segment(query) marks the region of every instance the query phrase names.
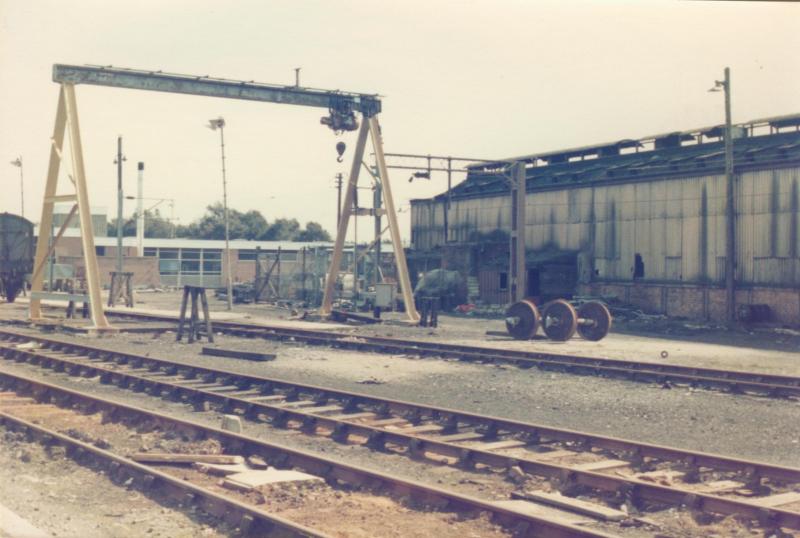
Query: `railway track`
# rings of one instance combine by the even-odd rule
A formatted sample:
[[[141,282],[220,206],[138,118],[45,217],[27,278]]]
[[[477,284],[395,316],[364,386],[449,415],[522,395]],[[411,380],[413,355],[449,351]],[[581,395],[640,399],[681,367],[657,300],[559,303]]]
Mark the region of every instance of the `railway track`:
[[[246,534],[257,536],[278,531],[278,535],[323,537],[330,534],[323,529],[312,528],[259,508],[265,500],[245,494],[237,496],[217,493],[207,485],[217,480],[197,479],[198,474],[166,466],[144,465],[124,456],[126,439],[148,431],[163,439],[180,438],[188,444],[214,442],[219,448],[219,454],[257,456],[275,468],[299,470],[324,479],[323,489],[331,490],[329,497],[342,498],[337,516],[345,519],[355,491],[360,497],[389,497],[393,505],[400,506],[399,498],[411,499],[396,509],[382,501],[381,525],[391,525],[394,515],[406,519],[405,524],[419,512],[429,515],[458,513],[462,531],[469,531],[470,520],[487,513],[506,531],[488,533],[493,536],[611,537],[607,533],[507,508],[494,503],[383,473],[369,470],[240,434],[177,418],[42,382],[22,375],[0,372],[0,426],[26,435],[28,439],[47,445],[61,445],[67,447],[67,454],[80,463],[105,470],[114,480],[134,485],[141,490],[194,506],[235,525]],[[361,531],[382,534],[380,527]],[[447,518],[443,525],[453,525],[452,518]],[[313,503],[307,510],[316,510]]]
[[[616,508],[623,506],[631,513],[649,513],[664,507],[682,506],[723,516],[733,515],[767,527],[800,529],[800,469],[780,466],[636,442],[367,395],[142,356],[35,335],[0,330],[0,356],[8,360],[29,363],[137,391],[193,404],[198,411],[213,408],[242,415],[247,420],[267,422],[274,427],[296,429],[310,435],[325,435],[338,442],[363,444],[373,449],[391,451],[415,458],[427,458],[471,469],[495,469],[510,475],[531,476],[568,495],[593,499],[598,505]],[[533,497],[545,498],[538,489]]]
[[[279,327],[227,321],[213,321],[215,330],[232,336],[294,342],[371,352],[440,357],[483,363],[511,364],[521,368],[537,368],[543,370],[605,377],[670,386],[684,386],[735,393],[744,393],[777,398],[800,399],[800,377],[756,373],[743,371],[693,367],[665,364],[548,353],[536,351],[509,350],[480,346],[471,346],[372,336],[356,336],[325,331]],[[109,312],[110,315],[146,321],[175,322],[175,317],[129,312]]]

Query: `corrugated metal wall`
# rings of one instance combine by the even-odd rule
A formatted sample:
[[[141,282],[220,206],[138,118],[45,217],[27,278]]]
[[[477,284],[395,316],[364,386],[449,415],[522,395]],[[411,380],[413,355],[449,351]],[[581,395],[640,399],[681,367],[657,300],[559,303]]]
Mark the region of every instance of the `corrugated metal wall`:
[[[529,250],[548,248],[592,253],[597,280],[632,280],[635,254],[641,255],[645,268],[644,281],[665,282],[720,283],[724,281],[725,249],[725,180],[723,175],[709,175],[676,179],[650,180],[634,183],[580,187],[527,193],[526,243]],[[738,175],[737,186],[737,280],[742,283],[784,286],[800,286],[800,214],[799,199],[800,168],[747,172]],[[450,241],[461,242],[471,241],[479,234],[509,229],[510,202],[507,196],[453,200],[449,215]],[[412,239],[415,249],[428,250],[444,244],[443,203],[426,200],[412,203]]]

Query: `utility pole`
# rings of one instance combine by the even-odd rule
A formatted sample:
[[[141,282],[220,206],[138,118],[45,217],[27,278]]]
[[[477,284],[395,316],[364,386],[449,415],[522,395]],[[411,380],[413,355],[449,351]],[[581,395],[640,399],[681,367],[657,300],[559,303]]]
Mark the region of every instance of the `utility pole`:
[[[24,191],[23,168],[23,161],[21,155],[14,160],[9,163],[17,167],[20,169],[20,185],[21,207],[21,215],[24,219]]]
[[[117,199],[118,204],[117,211],[117,242],[116,271],[121,274],[123,270],[123,254],[122,250],[123,238],[123,203],[122,168],[122,164],[126,159],[122,153],[122,137],[118,135],[118,148],[116,160],[114,162],[117,166]]]
[[[526,293],[526,259],[525,234],[526,184],[525,162],[519,161],[513,164],[510,169],[511,174],[510,181],[511,207],[510,257],[509,286],[509,298],[512,303],[524,300]]]
[[[727,205],[726,264],[726,290],[728,313],[728,321],[732,323],[736,320],[735,273],[735,261],[736,257],[735,242],[736,221],[735,206],[735,182],[733,166],[733,138],[731,108],[730,69],[726,66],[724,74],[725,110],[726,125],[725,130],[725,169],[727,188]]]
[[[380,275],[381,241],[382,224],[380,211],[382,203],[382,187],[381,183],[376,181],[374,188],[373,196],[375,245],[374,250],[374,266],[373,285],[377,288],[377,284],[381,282]]]
[[[341,220],[341,209],[342,203],[341,199],[342,195],[343,175],[342,173],[338,173],[336,176],[337,181],[336,185],[337,189],[337,230]]]
[[[143,184],[144,162],[138,162],[137,169],[138,169],[137,188],[137,224],[136,228],[137,248],[137,256],[141,257],[144,256],[144,249],[143,245],[145,226],[145,218],[143,206]]]
[[[725,153],[726,199],[726,255],[725,274],[727,317],[728,322],[732,324],[736,322],[736,302],[735,291],[736,241],[735,184],[733,154],[733,133],[731,109],[731,95],[730,70],[727,66],[724,70],[724,81],[715,80],[715,85],[709,92],[719,92],[721,88],[724,93],[725,113],[724,147]]]
[[[232,310],[233,299],[232,294],[232,270],[229,243],[229,218],[227,200],[226,171],[225,158],[224,128],[226,124],[224,118],[220,117],[209,121],[209,127],[213,130],[220,130],[222,168],[223,192],[224,225],[226,262],[227,269],[226,273],[227,293],[227,310]]]

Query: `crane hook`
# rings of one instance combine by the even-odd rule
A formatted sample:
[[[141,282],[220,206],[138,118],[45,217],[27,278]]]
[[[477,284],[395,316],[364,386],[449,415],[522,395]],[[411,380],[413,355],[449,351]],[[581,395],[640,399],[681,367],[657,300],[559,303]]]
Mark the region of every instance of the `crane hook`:
[[[336,150],[338,154],[337,160],[340,164],[343,160],[343,155],[346,149],[346,145],[344,141],[339,141],[336,145]]]

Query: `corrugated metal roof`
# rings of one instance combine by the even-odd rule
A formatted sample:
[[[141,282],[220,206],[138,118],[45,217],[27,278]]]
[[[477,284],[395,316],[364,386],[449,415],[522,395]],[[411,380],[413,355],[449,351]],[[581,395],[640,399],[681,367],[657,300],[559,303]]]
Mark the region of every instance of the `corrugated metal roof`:
[[[656,177],[685,176],[689,174],[706,174],[724,170],[724,145],[721,141],[700,144],[665,148],[639,153],[633,153],[550,164],[546,166],[535,166],[526,169],[528,191],[552,188],[561,188],[593,182],[608,183],[623,180],[642,180]],[[734,146],[735,166],[740,170],[800,162],[800,131],[736,139]],[[509,191],[507,179],[501,173],[472,170],[464,181],[453,188],[449,193],[453,199],[468,197],[502,194]],[[447,193],[434,197],[441,200]]]

